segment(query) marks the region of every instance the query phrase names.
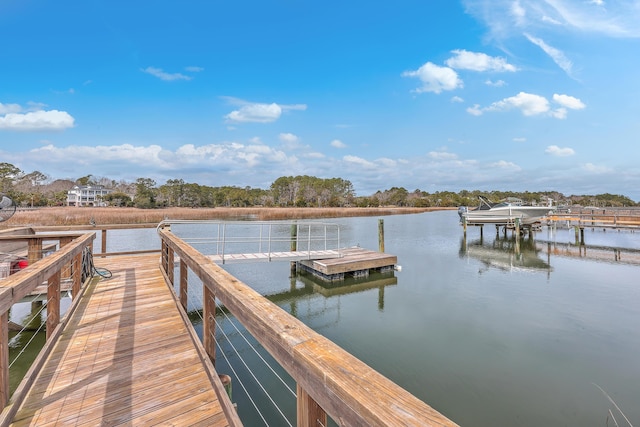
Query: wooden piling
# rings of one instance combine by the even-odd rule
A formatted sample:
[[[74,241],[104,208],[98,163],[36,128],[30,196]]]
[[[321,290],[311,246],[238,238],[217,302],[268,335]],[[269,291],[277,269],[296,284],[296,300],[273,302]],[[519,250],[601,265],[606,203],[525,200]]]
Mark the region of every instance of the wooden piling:
[[[378,236],[379,248],[379,252],[383,253],[385,252],[384,237],[384,220],[379,218],[378,223]]]
[[[292,252],[296,252],[297,250],[297,239],[298,225],[294,222],[291,226],[290,231],[291,235],[290,240],[290,251]],[[293,262],[290,262],[290,271],[291,277],[295,276],[295,275],[297,271],[297,264],[295,261],[291,261]]]

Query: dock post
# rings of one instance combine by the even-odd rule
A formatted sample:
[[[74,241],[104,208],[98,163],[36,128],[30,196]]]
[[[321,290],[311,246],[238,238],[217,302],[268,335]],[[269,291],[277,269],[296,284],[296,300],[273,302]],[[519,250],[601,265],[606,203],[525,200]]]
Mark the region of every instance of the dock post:
[[[101,231],[101,250],[102,254],[105,254],[107,251],[107,229],[105,228],[104,227]]]
[[[467,221],[466,217],[463,217],[462,222],[463,228],[463,232],[466,237],[467,227]]]
[[[9,364],[9,330],[8,325],[9,319],[9,315],[8,311],[6,311],[0,315],[0,411],[4,409],[10,398]]]
[[[580,228],[577,224],[575,227],[574,225],[575,237],[575,245],[577,246],[579,243],[579,232]]]
[[[216,321],[215,315],[216,307],[215,295],[211,288],[203,283],[203,346],[207,354],[215,367],[216,361],[216,345],[215,341]]]
[[[483,237],[483,225],[481,225],[480,228],[480,238],[482,241]]]
[[[515,227],[514,231],[515,235],[515,244],[516,254],[520,256],[520,218],[516,218],[515,221]]]
[[[292,252],[296,252],[297,250],[297,239],[298,227],[297,223],[293,223],[292,225],[291,223],[291,229],[290,234],[291,232],[290,243],[290,251]],[[296,268],[297,262],[295,261],[291,261],[290,264],[290,271],[291,277],[295,276],[296,272]]]
[[[314,427],[318,425],[327,426],[327,414],[309,394],[297,383],[297,427]]]
[[[585,245],[584,234],[584,228],[581,228],[580,231],[580,243],[583,247]]]
[[[384,220],[379,218],[378,223],[378,234],[379,248],[379,252],[384,253],[385,250],[384,245]]]

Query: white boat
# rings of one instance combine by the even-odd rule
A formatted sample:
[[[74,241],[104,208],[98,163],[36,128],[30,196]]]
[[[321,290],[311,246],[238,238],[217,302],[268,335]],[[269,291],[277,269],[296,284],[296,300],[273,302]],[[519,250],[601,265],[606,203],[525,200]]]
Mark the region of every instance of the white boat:
[[[515,224],[516,219],[519,219],[521,225],[530,225],[541,221],[542,218],[553,212],[556,208],[550,204],[546,206],[534,206],[524,205],[520,199],[510,198],[495,204],[480,196],[480,205],[471,210],[464,206],[459,207],[458,211],[461,222],[466,222],[468,224]]]

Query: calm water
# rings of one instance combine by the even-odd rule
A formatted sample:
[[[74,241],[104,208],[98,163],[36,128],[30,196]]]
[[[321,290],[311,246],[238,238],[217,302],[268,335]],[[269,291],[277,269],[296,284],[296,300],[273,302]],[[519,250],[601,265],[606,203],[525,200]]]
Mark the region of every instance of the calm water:
[[[615,408],[599,388],[605,389],[634,425],[640,425],[640,327],[640,266],[624,263],[634,257],[623,253],[619,262],[612,255],[604,260],[564,255],[563,247],[576,239],[573,231],[544,229],[536,234],[537,245],[523,240],[518,254],[511,239],[497,238],[487,226],[481,243],[479,229],[470,228],[465,242],[455,211],[384,217],[386,251],[396,255],[403,270],[329,287],[310,277],[290,277],[289,262],[226,264],[224,268],[292,314],[462,426],[607,426],[608,411]],[[218,371],[233,376],[233,399],[246,426],[295,424],[295,400],[291,393],[263,363],[252,347],[257,345],[233,319],[221,314],[218,321],[225,333],[217,362]],[[341,226],[341,245],[378,249],[378,217],[332,219]],[[640,233],[585,230],[586,244],[640,249]],[[137,230],[135,235],[109,236],[109,250],[142,249],[158,245],[154,230]],[[204,235],[210,232],[206,227],[173,226],[176,235]],[[277,366],[275,370],[294,391],[295,385]],[[270,392],[273,403],[261,390],[254,377]],[[553,254],[534,249],[554,247],[560,248]],[[197,298],[189,303],[192,309],[200,308]],[[270,362],[270,357],[258,349],[260,356]],[[194,323],[199,327],[197,313],[193,312]],[[253,408],[252,400],[259,407],[260,413]],[[253,369],[250,375],[243,362]]]
[[[531,242],[523,241],[520,254],[515,254],[512,240],[496,239],[488,226],[481,245],[479,228],[468,230],[466,243],[455,212],[444,212],[384,217],[386,251],[397,256],[401,271],[373,278],[368,282],[347,283],[344,287],[328,289],[316,280],[302,277],[290,278],[288,263],[231,264],[224,267],[275,303],[463,426],[605,426],[611,403],[597,386],[603,387],[634,424],[640,423],[640,297],[639,266],[616,261],[613,255],[606,261],[533,252]],[[278,411],[295,421],[295,406],[289,392],[269,374],[242,335],[231,326],[232,319],[219,318],[235,349],[226,343],[223,347],[240,380],[234,380],[234,398],[246,425],[286,425]],[[342,244],[377,249],[377,218],[340,218]],[[586,243],[640,249],[640,233],[586,230]],[[562,244],[575,242],[573,230],[544,230],[536,233],[536,240]],[[254,367],[256,377],[270,390],[283,390],[272,394],[279,410],[262,394],[251,375],[247,374],[240,359]],[[254,411],[239,382],[244,382],[260,406],[261,416]],[[223,358],[217,357],[220,372],[231,372]]]

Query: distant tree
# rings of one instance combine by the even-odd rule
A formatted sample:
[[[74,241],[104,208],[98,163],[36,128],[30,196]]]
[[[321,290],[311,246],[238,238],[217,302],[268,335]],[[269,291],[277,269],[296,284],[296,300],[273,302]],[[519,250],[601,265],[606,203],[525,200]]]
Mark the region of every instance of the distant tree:
[[[103,196],[103,200],[111,206],[120,207],[125,207],[133,205],[131,198],[126,194],[122,192],[113,192]]]
[[[12,164],[4,162],[0,164],[0,192],[7,193],[11,190],[13,182],[19,178],[23,172],[18,168]]]
[[[94,185],[96,184],[91,174],[78,178],[76,181],[77,184],[80,185],[84,186],[89,185]]]
[[[147,209],[156,207],[156,203],[155,188],[156,184],[154,180],[149,178],[138,178],[136,181],[136,193],[134,201],[135,206],[141,208]]]

